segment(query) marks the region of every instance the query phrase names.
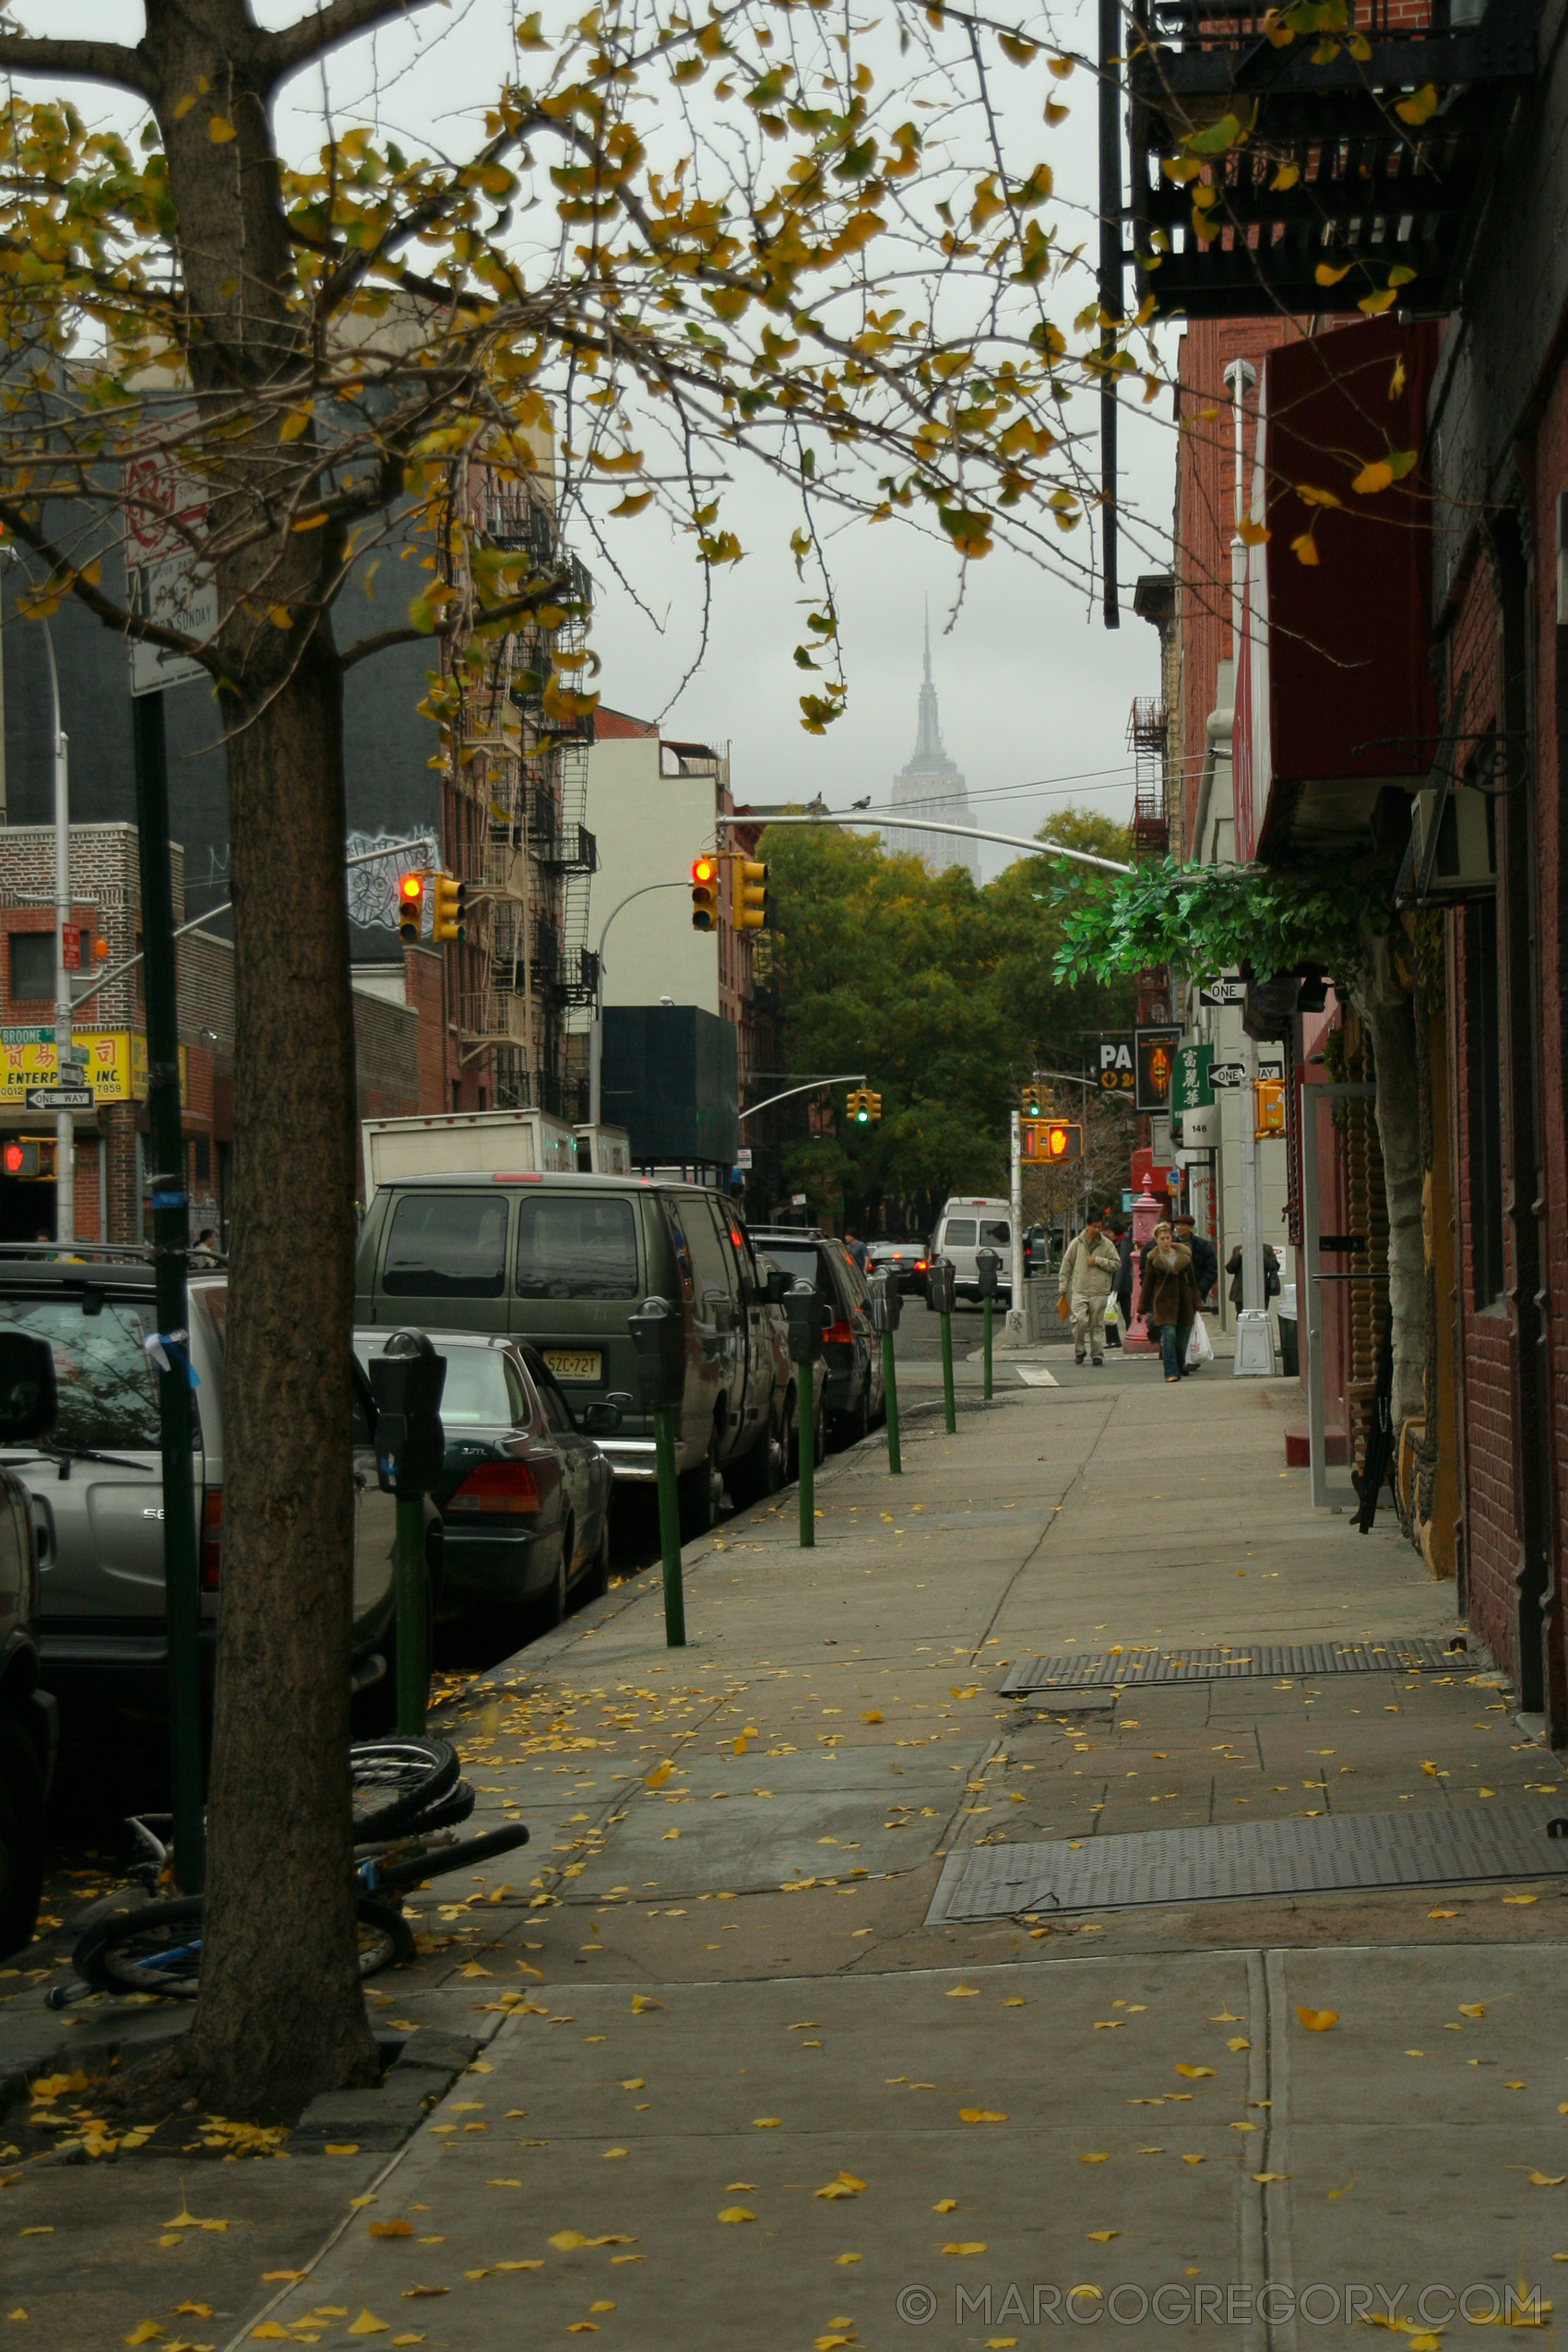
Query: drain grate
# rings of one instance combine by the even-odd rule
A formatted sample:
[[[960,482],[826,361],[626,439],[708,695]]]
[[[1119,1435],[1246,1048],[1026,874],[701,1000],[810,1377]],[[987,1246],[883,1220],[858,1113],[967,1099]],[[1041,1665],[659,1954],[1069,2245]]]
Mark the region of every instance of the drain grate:
[[[1290,1820],[1088,1837],[1075,1849],[1066,1840],[969,1849],[949,1855],[925,1924],[1010,1917],[1021,1912],[1056,1913],[1228,1898],[1568,1875],[1568,1839],[1549,1840],[1544,1826],[1559,1808],[1546,1803],[1483,1804],[1385,1814],[1347,1815],[1320,1821]]]
[[[1484,1666],[1484,1657],[1466,1648],[1451,1650],[1440,1640],[1421,1638],[1377,1644],[1327,1642],[1296,1645],[1267,1643],[1028,1658],[1013,1665],[999,1687],[1004,1695],[1040,1690],[1121,1686],[1250,1678],[1316,1677],[1344,1673],[1455,1671]]]

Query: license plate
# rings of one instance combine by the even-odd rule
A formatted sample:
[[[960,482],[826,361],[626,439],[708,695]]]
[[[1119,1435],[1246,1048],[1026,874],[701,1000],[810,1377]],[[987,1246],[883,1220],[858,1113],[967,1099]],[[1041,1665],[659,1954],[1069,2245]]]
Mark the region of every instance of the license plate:
[[[599,1350],[543,1349],[542,1359],[548,1370],[558,1379],[597,1381],[600,1376],[601,1356]]]

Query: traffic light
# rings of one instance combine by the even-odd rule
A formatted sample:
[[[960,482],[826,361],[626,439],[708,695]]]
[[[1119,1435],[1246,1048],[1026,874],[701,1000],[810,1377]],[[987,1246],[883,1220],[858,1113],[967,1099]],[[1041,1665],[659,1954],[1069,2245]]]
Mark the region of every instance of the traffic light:
[[[1043,1138],[1045,1146],[1044,1157],[1051,1162],[1081,1159],[1083,1155],[1083,1131],[1080,1123],[1052,1121],[1045,1126]]]
[[[862,1097],[869,1109],[869,1115],[872,1121],[880,1121],[881,1113],[881,1098],[879,1092],[868,1091]]]
[[[410,872],[401,875],[398,885],[398,931],[400,941],[406,944],[417,944],[422,934],[425,875],[421,872]]]
[[[719,866],[716,856],[705,855],[693,860],[691,870],[692,928],[698,932],[711,932],[718,925],[718,897]]]
[[[433,876],[432,940],[437,943],[462,941],[466,935],[467,884],[443,873]]]
[[[22,1181],[53,1181],[56,1174],[55,1146],[53,1139],[21,1137],[7,1138],[0,1154],[0,1168],[6,1176]]]
[[[762,930],[766,922],[766,897],[767,868],[765,862],[742,859],[738,863],[734,921],[736,929]]]
[[[1038,1119],[1040,1115],[1040,1091],[1037,1083],[1032,1080],[1021,1087],[1021,1098],[1024,1115]]]
[[[863,1125],[881,1117],[881,1095],[864,1087],[850,1090],[846,1099],[847,1112],[855,1123]]]

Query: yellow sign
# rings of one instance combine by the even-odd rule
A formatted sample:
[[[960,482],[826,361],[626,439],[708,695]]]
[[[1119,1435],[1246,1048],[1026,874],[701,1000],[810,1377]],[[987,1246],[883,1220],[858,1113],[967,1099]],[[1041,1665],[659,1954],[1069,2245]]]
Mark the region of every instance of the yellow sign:
[[[86,1063],[77,1069],[77,1082],[90,1088],[97,1103],[144,1098],[147,1090],[147,1048],[144,1035],[128,1031],[89,1033],[75,1032],[74,1045],[86,1054]],[[24,1105],[27,1089],[53,1085],[56,1080],[56,1050],[52,1034],[45,1030],[0,1031],[0,1105]],[[181,1102],[184,1106],[187,1090],[186,1049],[179,1048]]]

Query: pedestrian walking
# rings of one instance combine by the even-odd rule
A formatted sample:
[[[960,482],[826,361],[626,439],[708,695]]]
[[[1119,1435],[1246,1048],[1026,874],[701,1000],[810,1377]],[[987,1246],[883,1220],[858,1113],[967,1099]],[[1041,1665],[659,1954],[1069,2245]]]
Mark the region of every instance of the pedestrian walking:
[[[1095,1364],[1103,1364],[1105,1312],[1121,1267],[1117,1248],[1104,1230],[1099,1211],[1091,1211],[1084,1228],[1064,1251],[1060,1272],[1060,1298],[1067,1302],[1072,1317],[1075,1362],[1083,1364],[1087,1348]]]
[[[221,1253],[214,1229],[205,1228],[200,1232],[187,1260],[190,1269],[199,1271],[217,1270],[224,1265],[226,1262]]]
[[[1218,1264],[1216,1250],[1206,1236],[1197,1231],[1192,1211],[1182,1211],[1174,1221],[1174,1238],[1191,1252],[1193,1277],[1200,1310],[1212,1304],[1218,1278]]]
[[[844,1244],[852,1260],[862,1275],[866,1272],[868,1257],[867,1246],[864,1241],[851,1232],[846,1231],[844,1238]]]
[[[1109,1236],[1118,1253],[1118,1269],[1105,1310],[1105,1337],[1108,1347],[1122,1349],[1123,1327],[1130,1328],[1130,1320],[1129,1228],[1124,1218],[1118,1217],[1108,1221]],[[1122,1298],[1124,1286],[1126,1289],[1126,1304]]]
[[[1184,1376],[1188,1344],[1198,1306],[1190,1251],[1176,1241],[1171,1224],[1163,1220],[1156,1229],[1147,1250],[1139,1303],[1152,1336],[1158,1327],[1166,1382],[1174,1383]]]
[[[1232,1305],[1239,1313],[1244,1305],[1242,1251],[1239,1244],[1227,1262],[1225,1272],[1232,1277],[1228,1294]],[[1277,1255],[1272,1245],[1265,1241],[1263,1245],[1265,1300],[1280,1295],[1280,1284]]]

